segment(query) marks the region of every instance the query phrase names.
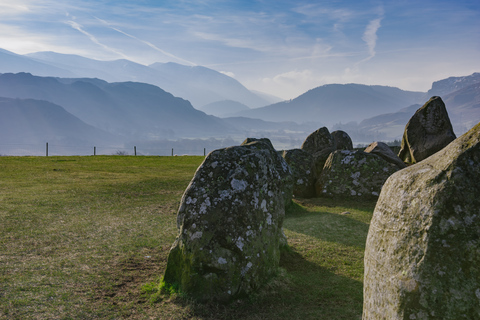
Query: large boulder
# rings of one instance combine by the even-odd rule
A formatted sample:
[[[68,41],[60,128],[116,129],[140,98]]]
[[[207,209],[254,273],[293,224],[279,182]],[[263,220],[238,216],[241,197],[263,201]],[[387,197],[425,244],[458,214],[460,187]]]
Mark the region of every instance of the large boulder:
[[[333,196],[373,198],[377,198],[380,193],[382,186],[389,176],[398,170],[397,166],[389,163],[380,157],[376,155],[359,151],[337,150],[330,155],[326,162],[322,173],[316,184],[316,192],[318,196]]]
[[[349,135],[344,131],[340,130],[336,130],[331,133],[331,134],[335,141],[337,151],[338,150],[353,150],[353,143]]]
[[[390,177],[384,185],[375,209],[367,238],[365,256],[364,301],[363,319],[480,319],[480,136],[480,123],[471,130],[428,159],[400,171]]]
[[[442,149],[456,138],[444,103],[440,97],[434,96],[423,106],[419,109],[415,113],[407,124],[404,133],[401,144],[401,149],[398,155],[403,162],[412,164],[423,160]]]
[[[372,142],[363,152],[375,154],[381,157],[385,160],[396,165],[401,169],[405,168],[406,164],[394,153],[388,145],[382,142]]]
[[[276,151],[271,141],[267,138],[247,138],[242,142],[241,146],[249,145],[257,149],[267,148],[270,152],[273,158],[274,158],[275,168],[279,174],[282,180],[281,186],[283,187],[282,193],[283,193],[286,206],[290,205],[292,199],[293,193],[293,187],[294,183],[292,174],[291,169],[288,164],[282,156],[282,153]]]
[[[312,154],[314,158],[314,164],[315,174],[317,178],[321,175],[325,162],[331,153],[336,150],[337,146],[335,140],[326,127],[322,127],[309,135],[302,144],[301,149],[302,149]]]
[[[167,265],[163,280],[166,285],[175,286],[182,292],[196,300],[227,302],[234,298],[252,293],[277,273],[279,264],[281,243],[285,240],[282,228],[285,211],[285,175],[290,174],[288,164],[264,143],[253,140],[245,145],[212,151],[197,170],[194,177],[184,193],[178,213],[177,222],[179,233],[169,253]]]
[[[301,147],[304,150],[312,154],[312,155],[325,149],[331,149],[335,150],[336,146],[334,138],[326,127],[322,127],[317,130],[309,135],[304,141]]]
[[[314,160],[313,156],[309,153],[301,149],[292,149],[283,151],[282,155],[285,160],[290,167],[292,172],[293,180],[293,195],[297,197],[306,198],[311,198],[315,196],[315,183],[316,179],[314,171]]]

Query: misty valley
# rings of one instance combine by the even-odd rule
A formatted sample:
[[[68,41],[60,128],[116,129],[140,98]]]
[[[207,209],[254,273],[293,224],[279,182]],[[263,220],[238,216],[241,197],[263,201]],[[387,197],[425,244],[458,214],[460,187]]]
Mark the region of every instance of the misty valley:
[[[441,96],[446,106],[456,134],[461,135],[480,121],[480,73],[459,77],[452,77],[434,82],[429,92],[414,92],[386,86],[354,84],[331,84],[314,88],[292,100],[284,101],[276,97],[249,90],[236,80],[222,73],[203,67],[194,67],[171,63],[157,63],[146,66],[126,60],[100,61],[77,56],[49,52],[21,55],[0,49],[0,155],[45,155],[45,144],[49,143],[52,154],[65,155],[115,154],[134,154],[134,145],[138,154],[149,155],[191,154],[202,155],[215,149],[238,144],[247,137],[269,138],[277,150],[298,148],[308,134],[325,125],[330,131],[343,130],[349,134],[355,146],[368,144],[373,141],[400,142],[406,124],[415,111],[432,96]]]

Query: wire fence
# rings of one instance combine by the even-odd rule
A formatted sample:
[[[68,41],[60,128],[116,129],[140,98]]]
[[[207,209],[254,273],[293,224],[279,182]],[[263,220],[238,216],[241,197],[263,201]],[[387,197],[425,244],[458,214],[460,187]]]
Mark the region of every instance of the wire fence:
[[[43,145],[33,144],[0,144],[0,156],[84,156],[107,155],[132,155],[136,156],[145,155],[165,156],[186,155],[193,155],[204,156],[210,151],[203,147],[193,148],[166,148],[134,146],[128,147],[94,146],[70,146],[54,144],[49,144],[48,142]]]

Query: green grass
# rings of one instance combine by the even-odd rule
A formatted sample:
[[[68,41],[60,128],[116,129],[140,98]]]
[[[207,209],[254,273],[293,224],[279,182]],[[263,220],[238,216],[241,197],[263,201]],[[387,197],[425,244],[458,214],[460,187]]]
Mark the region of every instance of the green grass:
[[[280,275],[253,297],[226,306],[213,304],[201,305],[178,296],[156,296],[154,304],[151,296],[165,269],[168,252],[176,236],[176,212],[183,193],[203,157],[165,157],[94,156],[88,157],[0,157],[0,319],[294,319],[360,319],[362,310],[363,251],[374,202],[360,203],[327,199],[297,200],[288,212],[283,226],[291,248],[282,254]]]

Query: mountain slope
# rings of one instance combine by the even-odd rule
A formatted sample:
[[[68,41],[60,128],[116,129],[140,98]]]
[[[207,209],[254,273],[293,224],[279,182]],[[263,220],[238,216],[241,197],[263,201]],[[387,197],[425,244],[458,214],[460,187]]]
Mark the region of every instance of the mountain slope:
[[[62,54],[51,52],[39,52],[26,55],[26,57],[55,66],[59,68],[69,70],[78,77],[99,78],[111,82],[123,82],[128,81],[143,82],[155,85],[177,96],[188,100],[195,106],[199,107],[219,100],[234,100],[250,106],[257,107],[267,105],[268,101],[251,92],[236,80],[221,73],[204,67],[197,66],[191,67],[173,63],[157,63],[147,66],[123,59],[111,61],[102,61],[90,59],[75,55]],[[29,72],[28,68],[22,71]]]
[[[236,115],[271,121],[294,121],[299,123],[306,122],[316,122],[325,125],[331,125],[340,122],[359,121],[366,118],[387,112],[394,112],[402,108],[418,101],[425,94],[418,92],[410,92],[401,90],[396,88],[381,86],[371,86],[355,84],[332,84],[319,87],[311,90],[293,100],[282,102],[261,108],[240,112]]]
[[[461,80],[456,82],[457,86],[463,88],[442,96],[445,105],[456,134],[458,136],[464,133],[480,122],[480,82],[464,87],[458,84],[464,84],[470,82]],[[382,136],[384,140],[388,140],[401,139],[406,125],[415,112],[422,106],[420,104],[416,104],[393,113],[379,115],[362,121],[358,126],[358,131],[365,136]],[[444,86],[443,90],[448,91],[455,87],[455,82],[450,82],[450,77],[446,83],[454,84],[454,86]]]
[[[424,99],[427,100],[433,96],[441,96],[441,97],[480,82],[480,73],[473,73],[472,75],[459,77],[451,77],[437,81],[432,84],[432,88],[427,92],[427,97]]]
[[[0,73],[15,73],[27,71],[42,76],[47,76],[70,77],[75,76],[75,74],[65,69],[53,66],[47,63],[44,63],[40,61],[36,61],[27,57],[10,52],[6,50],[0,49]]]
[[[214,102],[198,108],[197,109],[202,111],[208,114],[213,115],[219,117],[227,117],[238,112],[251,109],[245,105],[236,101],[227,100],[220,101]]]
[[[35,76],[25,73],[0,75],[0,96],[15,98],[29,98],[49,101],[64,107],[67,111],[89,124],[114,134],[122,135],[131,139],[154,139],[159,138],[221,136],[234,130],[222,123],[220,119],[210,116],[193,108],[188,101],[176,97],[153,85],[132,82],[110,83],[97,79],[66,79]]]
[[[43,145],[48,142],[66,145],[88,145],[92,146],[104,144],[118,144],[118,138],[106,132],[88,125],[69,113],[63,108],[50,102],[31,99],[15,99],[0,97],[0,128],[1,144],[34,144]]]

